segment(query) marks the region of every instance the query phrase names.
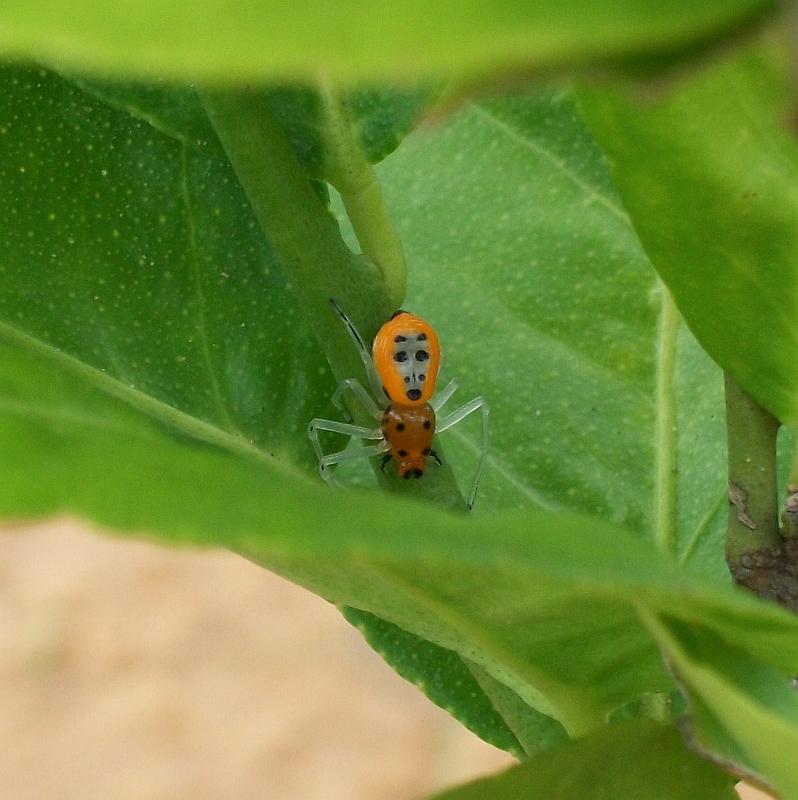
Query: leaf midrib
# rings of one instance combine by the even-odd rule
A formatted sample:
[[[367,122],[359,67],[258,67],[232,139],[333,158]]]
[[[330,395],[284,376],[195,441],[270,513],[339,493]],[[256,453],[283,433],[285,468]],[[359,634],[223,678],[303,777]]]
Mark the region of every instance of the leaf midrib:
[[[675,554],[676,542],[676,482],[675,478],[676,460],[676,400],[674,390],[676,362],[676,343],[679,321],[679,315],[669,291],[662,281],[657,279],[661,300],[657,326],[655,384],[655,424],[654,459],[655,481],[654,506],[654,542],[659,549],[671,555]]]
[[[186,216],[187,230],[187,257],[195,288],[197,311],[197,329],[200,342],[202,357],[205,365],[212,396],[220,415],[220,420],[224,422],[226,431],[234,435],[241,435],[240,429],[235,425],[225,402],[212,360],[207,330],[207,304],[202,284],[202,276],[200,272],[196,234],[196,224],[189,176],[187,147],[184,143],[181,148],[181,195]]]
[[[532,151],[549,162],[589,197],[594,199],[627,226],[632,227],[630,218],[620,205],[581,178],[550,150],[531,138],[519,132],[506,122],[476,102],[472,102],[470,106],[477,115],[488,121],[499,129],[515,142]]]
[[[300,478],[307,482],[307,478],[302,472],[279,460],[244,437],[221,429],[192,415],[178,409],[132,386],[127,385],[112,376],[64,351],[38,339],[8,322],[0,321],[0,337],[33,354],[53,362],[64,370],[84,380],[95,388],[174,430],[234,454],[253,458],[294,479]]]

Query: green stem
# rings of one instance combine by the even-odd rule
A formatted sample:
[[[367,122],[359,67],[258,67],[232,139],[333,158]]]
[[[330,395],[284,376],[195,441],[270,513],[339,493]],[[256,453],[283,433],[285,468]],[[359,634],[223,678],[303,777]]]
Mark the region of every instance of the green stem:
[[[793,446],[792,458],[788,481],[788,490],[791,492],[798,492],[798,438]]]
[[[782,532],[783,537],[794,544],[798,543],[798,441],[793,446],[792,462],[789,475],[787,491],[787,496],[784,503],[784,510],[782,516],[783,527]]]
[[[792,534],[789,497],[785,511],[785,534],[779,531],[777,505],[776,445],[779,421],[752,399],[730,376],[726,375],[726,395],[730,509],[727,529],[726,560],[734,581],[760,595],[798,613],[798,538]]]
[[[730,505],[727,529],[726,550],[727,563],[736,581],[748,584],[741,576],[758,558],[760,553],[769,553],[780,547],[777,506],[776,441],[779,424],[777,419],[757,403],[727,374],[725,378],[728,452],[729,496]]]
[[[329,84],[323,80],[320,89],[326,177],[339,193],[363,253],[380,271],[388,293],[395,309],[400,307],[406,291],[406,270],[402,243],[393,225],[372,165],[365,156],[354,136],[352,126],[345,104]]]
[[[334,297],[351,317],[368,342],[396,308],[396,301],[376,266],[367,259],[353,254],[342,240],[337,223],[312,187],[309,176],[297,159],[279,123],[257,93],[245,90],[201,92],[203,103],[269,243],[277,256],[310,326],[324,351],[337,379],[357,377],[366,385],[364,371],[351,340],[328,301]],[[391,475],[382,475],[374,458],[372,463],[383,487],[391,491],[411,494],[454,509],[465,510],[465,503],[446,460],[442,468],[428,470],[423,481],[400,481]],[[374,424],[359,407],[352,407],[353,416],[363,424]]]
[[[329,302],[332,296],[344,307],[365,335],[372,335],[393,310],[393,305],[377,270],[351,252],[342,239],[336,222],[312,187],[308,174],[297,159],[281,127],[268,107],[256,93],[242,90],[203,92],[202,97],[206,109],[267,238],[279,260],[307,318],[339,379],[362,373],[358,357]]]

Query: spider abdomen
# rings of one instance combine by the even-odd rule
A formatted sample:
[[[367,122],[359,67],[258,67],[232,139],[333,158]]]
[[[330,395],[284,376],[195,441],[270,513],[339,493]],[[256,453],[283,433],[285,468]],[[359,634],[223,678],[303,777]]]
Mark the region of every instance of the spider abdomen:
[[[426,469],[427,457],[432,453],[431,449],[435,431],[435,412],[428,403],[420,406],[407,406],[391,403],[386,409],[382,418],[381,427],[382,434],[390,446],[390,455],[396,463],[398,473],[402,478],[421,477]]]

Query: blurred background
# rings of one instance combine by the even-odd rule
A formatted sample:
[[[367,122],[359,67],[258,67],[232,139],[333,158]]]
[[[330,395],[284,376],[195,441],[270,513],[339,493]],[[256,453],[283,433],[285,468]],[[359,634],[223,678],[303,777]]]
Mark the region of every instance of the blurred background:
[[[47,524],[6,529],[0,535],[0,796],[4,800],[190,800],[271,798],[282,800],[407,800],[512,763],[509,756],[480,741],[393,673],[330,604],[229,552],[170,550],[146,542],[105,537],[67,520]]]
[[[334,608],[316,596],[226,551],[170,550],[142,540],[114,538],[65,520],[2,529],[0,538],[0,800],[14,800],[409,800],[512,764],[510,756],[480,741],[390,670]],[[767,800],[767,794],[741,789],[743,800]]]

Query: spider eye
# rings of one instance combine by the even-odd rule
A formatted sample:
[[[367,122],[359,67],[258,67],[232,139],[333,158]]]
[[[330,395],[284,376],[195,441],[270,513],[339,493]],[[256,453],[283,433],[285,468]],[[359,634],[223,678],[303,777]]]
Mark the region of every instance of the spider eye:
[[[397,451],[397,455],[400,457],[406,457],[408,453],[407,452],[406,450],[402,449],[398,450]]]
[[[408,356],[406,351],[397,351],[394,355],[394,360],[399,363],[402,363],[406,361]]]
[[[422,350],[418,350],[415,355],[416,359],[419,361],[426,361],[429,357],[428,351]]]

